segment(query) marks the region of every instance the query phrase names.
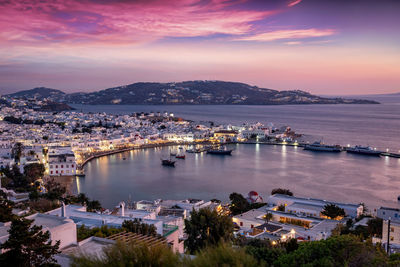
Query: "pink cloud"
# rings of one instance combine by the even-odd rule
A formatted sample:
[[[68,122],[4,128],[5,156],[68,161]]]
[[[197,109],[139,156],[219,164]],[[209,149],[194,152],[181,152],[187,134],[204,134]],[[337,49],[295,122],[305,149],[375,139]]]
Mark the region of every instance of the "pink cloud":
[[[313,28],[312,29],[308,29],[286,30],[280,30],[263,33],[251,36],[243,37],[236,39],[243,41],[272,41],[284,39],[300,39],[307,38],[320,37],[329,36],[335,34],[335,30],[331,29],[317,29]]]
[[[272,14],[276,11],[243,10],[235,6],[245,1],[241,0],[230,1],[220,0],[199,1],[195,0],[172,0],[168,1],[152,0],[146,1],[142,0],[136,1],[80,1],[76,0],[70,1],[53,0],[31,1],[13,1],[0,3],[0,29],[0,42],[19,42],[38,43],[42,41],[63,42],[95,42],[130,43],[156,40],[165,37],[193,37],[217,34],[240,35],[248,33],[252,30],[252,23]]]
[[[288,5],[288,7],[292,7],[300,3],[301,2],[303,1],[301,0],[295,0],[291,1]]]

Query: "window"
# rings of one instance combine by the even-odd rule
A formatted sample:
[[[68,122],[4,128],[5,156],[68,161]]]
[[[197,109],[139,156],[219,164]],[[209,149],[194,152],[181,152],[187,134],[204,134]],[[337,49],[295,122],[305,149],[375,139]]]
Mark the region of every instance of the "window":
[[[56,168],[58,168],[58,165],[56,165]]]
[[[66,173],[69,173],[69,170],[67,170]]]
[[[69,168],[69,165],[67,163],[66,168]]]
[[[390,238],[390,241],[394,241],[394,237],[392,235]]]
[[[57,169],[56,174],[58,174],[58,170]]]
[[[75,166],[72,164],[71,167],[72,168]]]
[[[391,227],[390,230],[390,232],[394,232],[394,227]]]
[[[63,170],[61,170],[61,174],[63,174]]]
[[[240,222],[240,226],[243,226],[243,222]]]
[[[53,171],[50,171],[50,174],[53,174]]]
[[[50,165],[50,168],[53,168],[53,165]]]
[[[61,165],[61,168],[63,168],[63,165]]]
[[[254,225],[251,224],[251,228],[254,228]]]

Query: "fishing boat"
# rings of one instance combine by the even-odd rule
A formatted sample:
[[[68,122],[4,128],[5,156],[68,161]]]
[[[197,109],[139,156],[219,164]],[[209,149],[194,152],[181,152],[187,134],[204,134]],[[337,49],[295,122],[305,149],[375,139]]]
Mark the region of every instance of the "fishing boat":
[[[161,162],[163,166],[166,166],[175,167],[175,161],[174,161],[170,159],[161,159]]]

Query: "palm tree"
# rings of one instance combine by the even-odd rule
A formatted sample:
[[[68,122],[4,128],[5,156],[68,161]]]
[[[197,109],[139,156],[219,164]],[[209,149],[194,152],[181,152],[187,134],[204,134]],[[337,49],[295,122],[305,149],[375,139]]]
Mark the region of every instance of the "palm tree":
[[[272,220],[273,216],[271,212],[270,214],[269,212],[263,216],[264,221],[265,219],[266,224],[268,224],[268,222]]]

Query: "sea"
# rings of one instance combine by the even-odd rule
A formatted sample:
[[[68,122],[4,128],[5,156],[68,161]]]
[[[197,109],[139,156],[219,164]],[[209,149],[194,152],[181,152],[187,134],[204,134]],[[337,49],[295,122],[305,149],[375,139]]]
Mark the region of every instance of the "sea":
[[[84,192],[91,198],[99,200],[104,207],[111,208],[117,205],[121,201],[131,202],[140,200],[197,198],[205,200],[215,198],[228,202],[230,193],[239,192],[246,196],[249,191],[255,190],[266,199],[273,188],[280,187],[290,189],[296,196],[318,198],[333,201],[352,203],[364,203],[372,210],[381,206],[400,207],[396,198],[400,195],[400,158],[374,157],[343,153],[326,153],[306,151],[299,147],[253,144],[232,145],[234,151],[231,156],[220,156],[205,154],[186,154],[186,159],[177,161],[175,169],[160,165],[160,158],[168,154],[171,148],[154,148],[131,151],[99,158],[91,161],[85,166],[86,177],[77,178],[72,183],[71,190],[77,193]],[[329,144],[352,145],[367,145],[385,151],[400,152],[400,98],[397,102],[392,99],[389,103],[361,105],[281,105],[277,106],[213,105],[161,105],[73,105],[77,110],[85,112],[103,112],[117,114],[130,114],[136,112],[168,112],[182,118],[199,122],[212,121],[217,124],[236,125],[259,122],[277,127],[287,126],[315,141],[322,141]]]

